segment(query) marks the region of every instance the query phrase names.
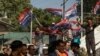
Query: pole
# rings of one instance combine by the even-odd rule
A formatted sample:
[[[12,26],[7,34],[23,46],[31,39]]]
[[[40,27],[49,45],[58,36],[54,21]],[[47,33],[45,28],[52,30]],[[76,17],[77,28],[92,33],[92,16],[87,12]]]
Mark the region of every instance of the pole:
[[[83,24],[83,0],[81,0],[81,24]],[[83,30],[81,33],[81,38],[83,35]]]
[[[4,44],[4,33],[3,35],[3,46]]]
[[[64,20],[65,16],[65,6],[66,0],[63,0],[63,9],[62,13],[63,11],[62,17]]]
[[[32,20],[33,16],[32,18],[32,9],[31,12],[31,19],[30,30],[30,44],[32,44],[32,22],[33,24]]]
[[[81,24],[83,24],[83,0],[81,0]]]
[[[4,44],[4,34],[0,35],[2,36],[2,47]]]
[[[65,4],[67,0],[63,0],[63,5],[62,3],[63,7],[63,11],[61,12],[63,12],[62,15],[62,19],[65,19]],[[63,42],[64,40],[64,32],[63,34]]]

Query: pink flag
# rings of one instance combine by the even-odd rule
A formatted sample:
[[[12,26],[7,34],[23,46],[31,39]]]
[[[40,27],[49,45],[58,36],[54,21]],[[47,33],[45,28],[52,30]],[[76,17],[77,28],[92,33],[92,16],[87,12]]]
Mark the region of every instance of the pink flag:
[[[94,14],[97,14],[97,12],[100,7],[100,1],[98,1],[95,6],[94,9],[93,13],[94,11]]]

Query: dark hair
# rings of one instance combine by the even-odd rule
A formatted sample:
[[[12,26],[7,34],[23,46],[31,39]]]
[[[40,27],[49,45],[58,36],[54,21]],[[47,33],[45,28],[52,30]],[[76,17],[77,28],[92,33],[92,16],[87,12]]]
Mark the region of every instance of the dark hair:
[[[48,53],[51,53],[55,51],[56,47],[60,45],[60,43],[65,43],[65,42],[61,40],[57,40],[52,42],[49,44],[48,51]]]
[[[62,43],[66,45],[66,43],[62,40],[57,40],[56,47],[61,45],[59,44]]]
[[[31,48],[32,47],[34,47],[34,45],[29,45],[28,48],[29,51]]]
[[[49,45],[48,49],[48,53],[51,53],[55,51],[56,47],[55,48],[57,41],[52,41]]]
[[[2,50],[4,51],[4,50],[8,48],[3,48]]]
[[[77,43],[71,43],[71,48],[75,47],[80,48],[79,44]]]
[[[28,46],[26,44],[22,44],[22,46]]]
[[[16,51],[17,49],[22,47],[23,43],[21,41],[17,40],[16,40],[11,43],[11,47],[12,51]]]

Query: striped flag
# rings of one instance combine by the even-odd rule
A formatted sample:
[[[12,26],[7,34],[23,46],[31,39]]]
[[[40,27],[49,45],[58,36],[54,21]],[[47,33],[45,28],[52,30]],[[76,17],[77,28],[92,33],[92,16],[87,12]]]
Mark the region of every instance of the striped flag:
[[[66,17],[69,19],[74,17],[77,16],[77,3],[74,3],[76,4],[72,4],[74,5],[68,9],[65,14],[65,18]]]
[[[33,13],[31,13],[29,8],[25,8],[24,11],[21,12],[19,16],[18,20],[21,25],[25,27],[26,26],[28,25],[31,20],[31,14]]]
[[[62,20],[55,25],[61,25],[69,23],[68,22],[68,20],[66,19],[60,19]]]
[[[80,30],[80,26],[78,26],[78,23],[77,18],[79,18],[79,16],[77,14],[77,3],[75,3],[66,11],[65,16],[65,17],[69,19],[69,24],[70,22],[71,28],[73,33],[79,31]]]
[[[100,14],[100,12],[97,11],[100,10],[100,1],[98,1],[95,6],[94,8],[94,12],[92,13],[96,14]]]
[[[54,29],[56,29],[61,28],[66,29],[70,27],[69,23],[67,19],[61,19],[61,21],[55,24]]]
[[[46,10],[51,13],[55,15],[60,16],[62,15],[62,9],[58,9],[52,8],[47,8],[44,10]]]

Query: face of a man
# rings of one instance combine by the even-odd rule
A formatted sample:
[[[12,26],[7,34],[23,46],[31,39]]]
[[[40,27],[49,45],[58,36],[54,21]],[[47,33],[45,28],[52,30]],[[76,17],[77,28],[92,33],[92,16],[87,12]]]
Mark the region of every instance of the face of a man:
[[[73,50],[74,52],[78,52],[79,48],[77,47],[73,47]]]
[[[69,49],[71,45],[71,41],[70,41],[66,43],[66,49]]]
[[[2,51],[5,53],[7,53],[8,49],[6,48]]]
[[[88,20],[89,25],[93,25],[93,21],[92,20]]]
[[[35,54],[35,50],[34,46],[31,46],[29,50],[29,52],[32,56],[33,55]]]
[[[21,49],[22,54],[27,55],[27,46],[23,46]]]
[[[57,47],[58,51],[62,53],[66,51],[63,50],[65,50],[66,44],[62,43],[59,43],[61,44]]]

